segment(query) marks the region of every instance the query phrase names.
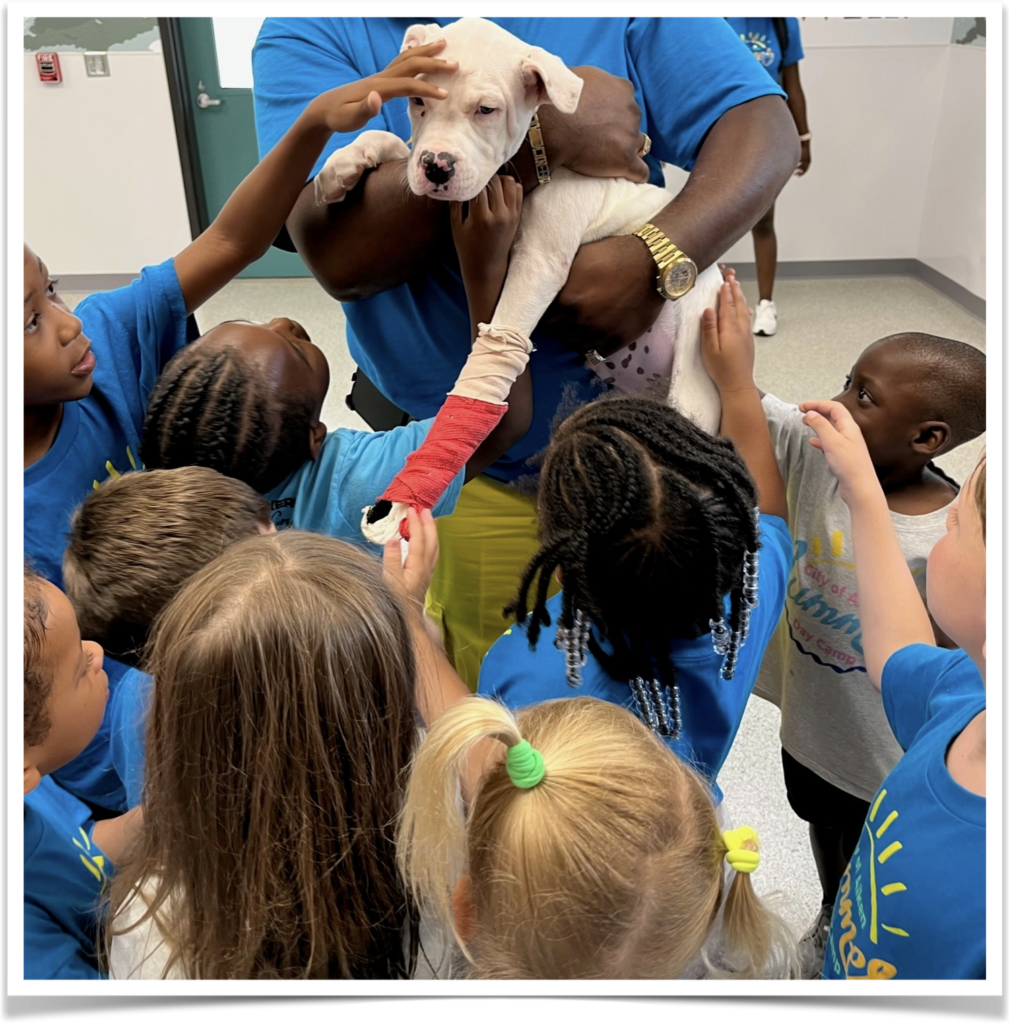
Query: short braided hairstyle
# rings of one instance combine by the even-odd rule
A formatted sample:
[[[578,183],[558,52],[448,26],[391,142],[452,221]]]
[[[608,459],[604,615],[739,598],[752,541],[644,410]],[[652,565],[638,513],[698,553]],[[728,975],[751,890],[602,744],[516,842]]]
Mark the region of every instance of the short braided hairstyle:
[[[203,466],[242,481],[260,493],[270,491],[310,458],[309,434],[314,411],[307,397],[281,395],[264,378],[250,370],[239,344],[207,346],[198,340],[180,351],[165,367],[148,400],[140,455],[147,469],[172,469],[188,466]]]
[[[693,638],[709,632],[709,621],[722,619],[725,594],[731,595],[730,631],[738,629],[744,604],[742,591],[744,555],[759,548],[758,529],[752,513],[757,503],[756,486],[730,440],[709,435],[672,408],[638,395],[599,399],[577,410],[558,427],[544,458],[539,488],[540,548],[523,573],[517,597],[504,613],[525,622],[530,646],[535,647],[542,626],[551,624],[545,600],[551,575],[558,567],[563,575],[561,627],[572,629],[576,608],[586,615],[614,649],[611,657],[591,637],[588,647],[612,678],[629,681],[641,675],[671,686],[676,679],[669,648],[673,638]]]

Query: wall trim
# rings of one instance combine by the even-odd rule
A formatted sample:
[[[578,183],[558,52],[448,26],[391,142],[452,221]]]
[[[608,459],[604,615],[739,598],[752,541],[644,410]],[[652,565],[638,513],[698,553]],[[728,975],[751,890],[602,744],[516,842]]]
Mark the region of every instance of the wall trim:
[[[907,276],[916,278],[945,296],[982,322],[986,322],[986,302],[950,278],[919,260],[913,259],[881,259],[802,261],[784,261],[778,263],[776,277],[787,279],[838,278],[881,276]],[[98,274],[94,275],[59,275],[61,290],[73,292],[110,290],[127,285],[134,279],[134,275],[122,274]],[[756,280],[755,262],[732,262],[740,280]]]
[[[986,301],[934,268],[915,258],[886,259],[782,261],[777,264],[776,277],[787,279],[837,278],[883,276],[907,276],[916,278],[945,296],[982,322],[986,322]],[[740,280],[756,280],[755,262],[732,261]]]

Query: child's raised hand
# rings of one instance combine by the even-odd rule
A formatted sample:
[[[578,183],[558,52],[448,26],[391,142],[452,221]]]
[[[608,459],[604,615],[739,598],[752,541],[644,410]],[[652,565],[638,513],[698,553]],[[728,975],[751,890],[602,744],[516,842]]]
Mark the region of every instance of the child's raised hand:
[[[508,257],[519,225],[523,198],[522,185],[510,176],[495,175],[481,193],[467,203],[451,203],[450,216],[453,236],[463,277],[471,281],[503,278],[507,270]],[[468,215],[463,215],[468,205]]]
[[[705,368],[722,394],[755,389],[753,377],[754,345],[749,313],[743,292],[732,271],[719,292],[718,311],[706,309],[702,315],[701,353]]]
[[[815,436],[809,439],[811,445],[823,451],[829,467],[838,480],[841,497],[849,505],[863,493],[865,489],[878,490],[880,485],[862,434],[848,410],[839,402],[824,400],[802,402],[798,408],[805,414],[802,421],[814,431]]]
[[[406,559],[402,559],[400,537],[385,545],[383,553],[384,572],[387,579],[405,592],[407,596],[422,604],[429,588],[438,559],[439,547],[436,523],[431,510],[425,509],[419,514],[412,508],[408,508],[407,516],[410,538]]]
[[[407,50],[400,54],[382,71],[358,81],[346,84],[321,95],[313,102],[321,119],[330,132],[337,133],[353,131],[363,126],[379,112],[383,102],[396,97],[416,97],[441,99],[447,96],[447,91],[415,77],[420,74],[452,73],[458,69],[458,62],[448,62],[434,57],[447,43],[442,39],[435,42]]]

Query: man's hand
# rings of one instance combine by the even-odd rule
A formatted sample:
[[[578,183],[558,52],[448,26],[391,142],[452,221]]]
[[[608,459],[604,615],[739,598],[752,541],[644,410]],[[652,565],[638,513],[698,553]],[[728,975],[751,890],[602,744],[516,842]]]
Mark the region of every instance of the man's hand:
[[[656,290],[656,266],[643,242],[632,235],[609,238],[583,245],[575,257],[566,283],[543,317],[542,325],[563,340],[570,339],[572,347],[582,351],[593,349],[605,357],[639,339],[656,322],[665,300]]]
[[[649,167],[638,154],[642,144],[641,111],[635,100],[632,82],[595,67],[585,66],[570,69],[585,82],[576,111],[570,115],[559,114],[551,105],[545,105],[538,111],[550,168],[564,167],[577,173],[592,177],[622,177],[635,182],[647,182],[649,175]]]

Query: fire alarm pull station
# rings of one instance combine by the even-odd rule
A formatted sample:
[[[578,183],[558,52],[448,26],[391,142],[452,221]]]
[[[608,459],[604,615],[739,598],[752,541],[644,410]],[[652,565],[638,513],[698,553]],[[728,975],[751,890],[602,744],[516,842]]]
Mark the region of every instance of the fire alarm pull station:
[[[38,73],[40,81],[46,83],[58,83],[62,81],[62,76],[58,54],[56,53],[37,53],[36,56]]]

